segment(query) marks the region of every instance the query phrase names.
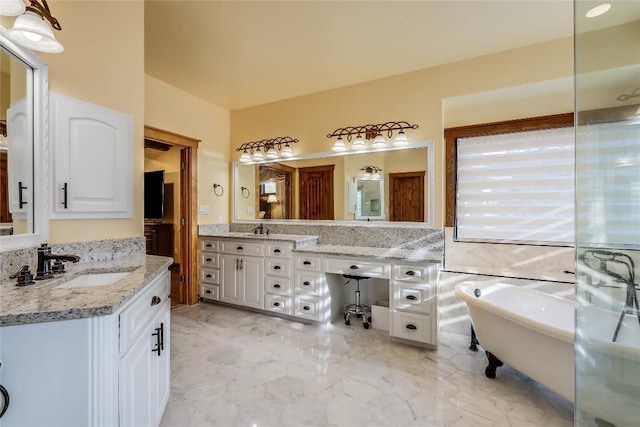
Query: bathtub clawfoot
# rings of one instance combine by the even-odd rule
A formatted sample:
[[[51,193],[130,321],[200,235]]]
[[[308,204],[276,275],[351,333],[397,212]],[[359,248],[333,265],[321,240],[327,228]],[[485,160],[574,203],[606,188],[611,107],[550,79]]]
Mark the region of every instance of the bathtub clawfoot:
[[[485,370],[485,374],[488,378],[492,378],[492,379],[496,377],[496,369],[504,364],[498,358],[489,351],[486,351],[486,355],[489,363]]]
[[[476,336],[473,326],[471,326],[471,339],[469,349],[472,351],[476,352],[478,351],[478,347],[477,346],[479,343]]]

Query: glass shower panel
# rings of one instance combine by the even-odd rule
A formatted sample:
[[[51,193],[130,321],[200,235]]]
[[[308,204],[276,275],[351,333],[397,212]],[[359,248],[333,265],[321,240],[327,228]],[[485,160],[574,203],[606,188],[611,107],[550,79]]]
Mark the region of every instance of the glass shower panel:
[[[623,0],[607,1],[611,6],[606,13],[592,17],[588,12],[601,3],[585,0],[575,0],[576,151],[576,330],[575,339],[576,361],[576,425],[606,427],[640,426],[640,312],[638,304],[638,276],[640,272],[640,2]]]

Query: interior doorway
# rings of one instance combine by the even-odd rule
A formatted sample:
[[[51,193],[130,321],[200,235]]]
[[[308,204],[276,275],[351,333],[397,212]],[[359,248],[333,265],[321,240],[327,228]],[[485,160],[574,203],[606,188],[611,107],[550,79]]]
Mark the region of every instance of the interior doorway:
[[[334,220],[334,189],[333,178],[335,165],[325,165],[322,166],[299,168],[299,205],[300,219],[319,220]]]
[[[171,294],[172,306],[183,304],[194,304],[198,302],[197,278],[197,240],[198,234],[196,217],[197,207],[197,151],[199,140],[145,125],[145,149],[173,152],[175,154],[169,157],[171,162],[177,162],[174,173],[178,176],[173,176],[166,182],[174,185],[173,192],[168,185],[164,187],[167,195],[163,203],[168,206],[168,198],[178,199],[173,201],[172,206],[176,206],[171,224],[173,239],[172,248],[176,262],[172,268],[172,285]],[[145,237],[147,241],[147,253],[156,251],[153,238],[157,238],[158,254],[167,243],[160,235],[167,226],[158,226],[158,224],[166,224],[164,216],[159,220],[160,215],[154,215],[156,219],[145,220]],[[144,195],[147,196],[147,188]]]
[[[389,203],[390,221],[400,221],[421,222],[425,222],[424,209],[425,171],[417,172],[395,173],[389,173]]]
[[[296,169],[292,167],[276,163],[264,165],[257,165],[255,194],[258,195],[255,208],[259,219],[290,219],[294,218],[293,205],[293,188],[292,181]]]

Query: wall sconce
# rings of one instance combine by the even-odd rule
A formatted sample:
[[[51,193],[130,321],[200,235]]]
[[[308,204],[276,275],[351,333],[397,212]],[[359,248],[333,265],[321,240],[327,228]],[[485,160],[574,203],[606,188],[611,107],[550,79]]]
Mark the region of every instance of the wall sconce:
[[[363,179],[380,180],[381,178],[380,172],[382,172],[382,169],[376,166],[365,166],[360,169],[363,173],[362,177]]]
[[[399,131],[393,142],[393,146],[403,146],[408,145],[408,140],[404,131],[406,129],[414,129],[418,128],[418,124],[410,124],[405,121],[398,122],[388,122],[380,124],[370,124],[359,126],[353,126],[337,129],[326,136],[329,138],[338,137],[332,148],[333,152],[342,152],[348,149],[344,141],[343,135],[350,143],[353,135],[357,135],[350,148],[354,150],[362,150],[367,148],[363,134],[367,141],[373,139],[371,148],[376,149],[383,148],[388,145],[382,133],[386,132],[388,138],[391,139],[393,135],[393,131]]]
[[[64,49],[63,45],[57,41],[53,33],[52,28],[59,31],[62,29],[58,20],[52,16],[46,0],[42,0],[42,5],[36,0],[29,0],[29,6],[25,6],[23,0],[0,0],[0,14],[7,16],[18,16],[15,21],[13,27],[8,32],[8,37],[16,43],[29,49],[47,53],[61,53]],[[44,22],[45,19],[49,22],[50,26]]]
[[[275,194],[269,194],[267,199],[266,202],[267,203],[271,204],[275,203],[278,203],[278,201]]]
[[[239,160],[244,163],[251,162],[260,162],[264,160],[274,160],[280,157],[285,158],[289,158],[293,156],[291,145],[297,143],[299,139],[294,139],[288,136],[283,137],[279,137],[257,141],[248,142],[244,143],[235,150],[242,153]]]

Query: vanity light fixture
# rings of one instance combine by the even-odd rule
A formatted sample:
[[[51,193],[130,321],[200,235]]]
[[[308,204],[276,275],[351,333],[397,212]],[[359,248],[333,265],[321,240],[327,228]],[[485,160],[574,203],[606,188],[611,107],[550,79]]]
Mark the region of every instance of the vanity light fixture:
[[[53,32],[52,28],[59,31],[62,29],[58,20],[52,16],[46,0],[41,0],[42,4],[37,0],[29,0],[29,5],[24,7],[24,12],[17,17],[12,28],[8,32],[8,37],[16,43],[29,49],[47,53],[61,53],[64,49],[63,45],[57,41]],[[14,16],[16,15],[9,15],[9,12],[15,13],[19,8],[15,1],[1,0],[2,7],[1,11],[2,15]],[[50,25],[44,22],[44,19],[48,21]],[[5,13],[5,6],[7,10]]]
[[[351,126],[337,129],[326,136],[330,138],[338,137],[332,148],[333,152],[342,152],[348,150],[343,138],[344,136],[349,143],[354,135],[356,135],[350,149],[357,150],[363,150],[367,148],[365,140],[374,140],[370,148],[378,149],[388,146],[382,133],[386,132],[388,138],[392,138],[394,131],[399,131],[393,143],[394,146],[403,146],[408,145],[408,140],[404,130],[418,128],[418,124],[410,124],[405,121],[389,122],[378,124],[370,124],[358,126]]]
[[[285,158],[289,158],[293,156],[293,152],[291,148],[291,144],[297,143],[299,139],[295,139],[288,136],[283,137],[279,137],[257,141],[254,141],[243,143],[235,150],[242,153],[238,161],[245,163],[252,162],[261,162],[265,160],[274,160],[280,157]]]
[[[376,166],[365,166],[360,169],[363,173],[362,177],[363,179],[380,180],[381,178],[380,172],[382,172],[382,169]]]
[[[24,14],[26,10],[26,7],[23,0],[0,0],[0,15],[5,16],[18,16]]]

